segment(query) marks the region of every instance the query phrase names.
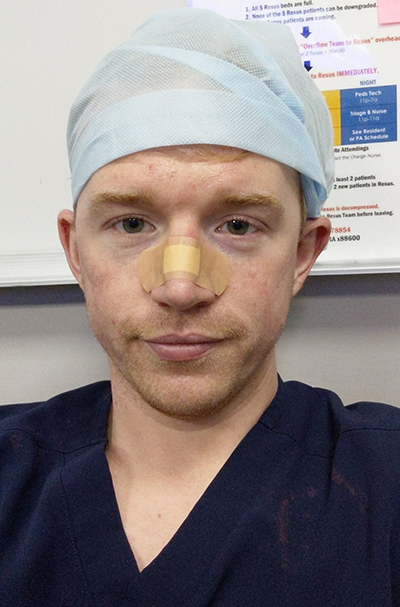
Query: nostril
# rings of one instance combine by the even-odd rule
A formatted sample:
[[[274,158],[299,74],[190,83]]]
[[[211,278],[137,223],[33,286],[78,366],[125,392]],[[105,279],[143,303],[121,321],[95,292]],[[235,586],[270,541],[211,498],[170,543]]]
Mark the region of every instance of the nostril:
[[[188,279],[180,278],[174,278],[167,281],[162,285],[154,288],[151,292],[151,297],[155,302],[169,306],[179,310],[186,310],[195,307],[208,305],[213,302],[216,296],[213,292],[206,288],[200,287]]]

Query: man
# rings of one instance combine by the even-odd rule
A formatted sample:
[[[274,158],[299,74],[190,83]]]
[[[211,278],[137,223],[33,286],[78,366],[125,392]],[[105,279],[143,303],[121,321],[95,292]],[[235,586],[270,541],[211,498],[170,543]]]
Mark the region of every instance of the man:
[[[331,126],[325,103],[301,64],[295,43],[286,28],[273,24],[231,22],[210,12],[178,9],[159,14],[144,24],[129,40],[107,56],[81,92],[71,112],[68,137],[75,211],[64,210],[59,217],[59,233],[72,271],[85,294],[90,322],[110,361],[111,383],[103,382],[55,397],[50,402],[1,408],[2,486],[5,495],[0,512],[3,562],[0,581],[1,605],[118,606],[386,606],[400,605],[399,463],[400,415],[395,408],[364,403],[345,409],[335,394],[278,378],[274,351],[291,302],[329,238],[330,222],[319,214],[333,178]]]

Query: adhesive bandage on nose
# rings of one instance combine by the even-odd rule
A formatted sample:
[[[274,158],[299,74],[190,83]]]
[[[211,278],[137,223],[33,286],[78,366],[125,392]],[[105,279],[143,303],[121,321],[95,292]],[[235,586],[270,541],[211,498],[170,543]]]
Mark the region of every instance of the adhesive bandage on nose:
[[[195,238],[180,236],[174,236],[157,246],[144,250],[140,255],[138,263],[138,271],[139,279],[144,289],[148,292],[174,278],[184,278],[199,286],[210,290],[217,295],[221,295],[228,284],[230,276],[230,268],[228,260],[225,255],[216,249],[206,246]]]

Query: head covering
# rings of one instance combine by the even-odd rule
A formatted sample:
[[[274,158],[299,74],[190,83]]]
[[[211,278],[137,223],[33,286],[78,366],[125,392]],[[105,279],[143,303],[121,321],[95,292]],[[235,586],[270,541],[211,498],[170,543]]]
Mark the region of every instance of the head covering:
[[[138,151],[165,146],[196,144],[212,144],[236,147],[274,159],[300,172],[308,217],[317,217],[332,185],[334,161],[331,117],[323,97],[302,64],[297,45],[288,27],[274,23],[230,20],[208,10],[184,8],[160,12],[145,22],[128,40],[106,55],[79,94],[71,110],[67,134],[74,204],[88,180],[98,169],[114,160]]]

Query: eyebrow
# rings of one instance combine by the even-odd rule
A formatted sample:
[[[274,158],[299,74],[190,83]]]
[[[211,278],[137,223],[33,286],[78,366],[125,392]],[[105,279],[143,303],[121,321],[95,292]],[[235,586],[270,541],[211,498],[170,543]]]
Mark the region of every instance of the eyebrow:
[[[273,210],[284,212],[284,206],[278,199],[273,196],[269,194],[265,194],[253,193],[255,194],[237,195],[230,195],[222,199],[222,203],[227,206],[232,207],[238,207],[243,206],[243,207],[255,205],[260,205],[271,208]]]
[[[101,212],[109,207],[116,206],[121,206],[129,208],[136,207],[136,208],[145,207],[151,209],[154,205],[151,197],[144,193],[137,192],[128,194],[115,192],[104,191],[94,195],[89,202],[89,212]],[[219,203],[228,208],[236,209],[242,207],[247,207],[257,205],[267,208],[276,213],[284,213],[284,205],[276,198],[270,194],[255,193],[242,195],[233,194],[224,195],[219,198]]]
[[[97,194],[92,197],[89,202],[89,211],[100,210],[109,206],[114,206],[116,205],[129,207],[136,206],[152,206],[151,198],[145,194],[138,193],[132,194],[123,194],[115,192],[109,192],[105,191]]]

